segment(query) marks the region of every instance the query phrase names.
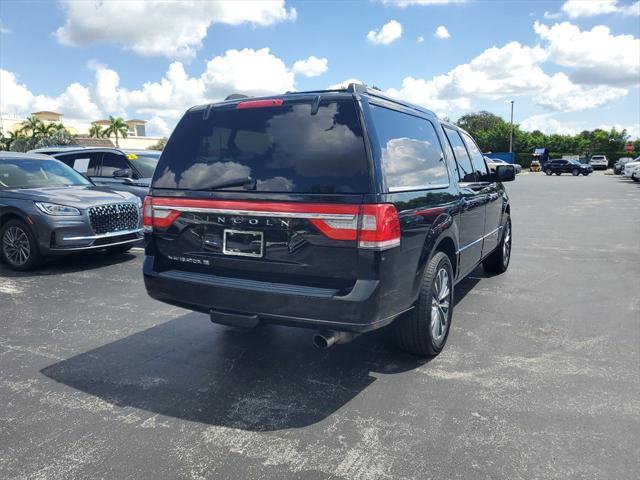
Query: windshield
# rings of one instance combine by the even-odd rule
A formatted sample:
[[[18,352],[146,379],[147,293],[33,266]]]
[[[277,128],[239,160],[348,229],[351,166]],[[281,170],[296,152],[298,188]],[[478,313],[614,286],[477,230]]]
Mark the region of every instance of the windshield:
[[[130,160],[135,166],[140,173],[142,178],[152,178],[156,167],[158,163],[159,157],[146,155],[135,154],[136,158]]]
[[[579,161],[575,160],[570,160],[569,162],[573,164],[580,165],[582,164]]]
[[[11,189],[40,188],[69,186],[88,185],[92,184],[86,178],[61,162],[57,160],[11,159],[7,160],[0,160],[0,189],[4,190]]]
[[[223,190],[245,190],[248,178],[255,182],[255,191],[315,193],[366,193],[369,189],[368,166],[363,135],[354,101],[350,99],[343,101],[322,100],[315,108],[310,101],[287,101],[281,106],[262,108],[215,108],[205,117],[202,110],[194,110],[187,113],[175,129],[160,159],[153,183],[153,188],[196,189],[212,188]]]

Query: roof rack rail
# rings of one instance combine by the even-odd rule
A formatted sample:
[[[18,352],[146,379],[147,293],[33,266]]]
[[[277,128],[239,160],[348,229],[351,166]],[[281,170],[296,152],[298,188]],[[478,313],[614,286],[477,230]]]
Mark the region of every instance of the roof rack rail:
[[[369,88],[365,86],[364,91],[368,95],[386,100],[423,113],[427,113],[434,114],[430,110],[396,98],[391,97],[382,93],[382,91],[375,89]]]

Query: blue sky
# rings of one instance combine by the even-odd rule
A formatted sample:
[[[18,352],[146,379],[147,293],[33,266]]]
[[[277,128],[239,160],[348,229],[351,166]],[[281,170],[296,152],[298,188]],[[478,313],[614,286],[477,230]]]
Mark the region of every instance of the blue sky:
[[[441,0],[278,2],[254,4],[250,2],[178,4],[146,2],[141,3],[39,2],[4,0],[0,3],[0,69],[0,113],[18,115],[39,109],[56,109],[69,118],[88,120],[114,114],[151,119],[150,131],[165,135],[190,104],[218,100],[235,90],[256,94],[271,94],[286,89],[302,90],[322,88],[353,78],[424,105],[455,120],[464,113],[486,109],[507,118],[509,100],[515,99],[515,119],[526,128],[561,133],[612,125],[628,128],[634,136],[640,135],[640,2],[621,0],[551,1]],[[447,30],[444,39],[434,35],[439,26]]]

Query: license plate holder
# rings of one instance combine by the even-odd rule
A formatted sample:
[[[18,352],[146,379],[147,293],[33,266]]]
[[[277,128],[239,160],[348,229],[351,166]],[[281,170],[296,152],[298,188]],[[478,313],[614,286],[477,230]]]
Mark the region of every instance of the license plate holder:
[[[263,257],[264,249],[264,233],[259,231],[247,231],[228,229],[224,229],[223,234],[223,254],[228,255],[250,257],[259,258]]]

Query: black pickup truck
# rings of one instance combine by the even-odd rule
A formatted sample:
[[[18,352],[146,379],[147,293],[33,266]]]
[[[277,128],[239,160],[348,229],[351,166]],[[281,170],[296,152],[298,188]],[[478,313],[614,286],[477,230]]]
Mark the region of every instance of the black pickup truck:
[[[378,91],[353,84],[342,90],[289,93],[267,98],[239,98],[189,109],[176,127],[160,159],[143,209],[147,242],[143,273],[148,294],[160,301],[208,313],[213,322],[250,328],[262,322],[316,328],[315,344],[322,348],[347,341],[359,334],[393,323],[398,346],[417,355],[436,356],[444,347],[450,328],[454,304],[454,285],[482,263],[489,272],[503,273],[509,265],[512,241],[509,198],[501,182],[515,179],[513,166],[504,165],[491,172],[472,136],[423,108],[384,96]]]

